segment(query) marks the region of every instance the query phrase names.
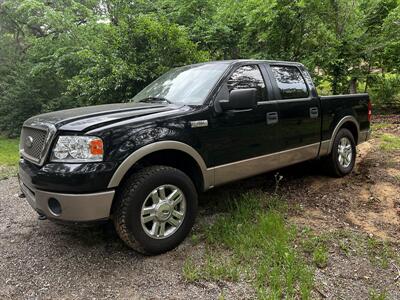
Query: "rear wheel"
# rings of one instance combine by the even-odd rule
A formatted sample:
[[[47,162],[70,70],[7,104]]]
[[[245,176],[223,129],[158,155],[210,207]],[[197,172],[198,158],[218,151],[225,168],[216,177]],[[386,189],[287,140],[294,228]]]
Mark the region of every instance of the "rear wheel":
[[[197,193],[193,183],[187,175],[181,171],[177,169],[165,166],[153,166],[142,169],[135,173],[126,181],[117,197],[113,215],[115,228],[121,239],[130,247],[140,252],[150,254],[157,254],[165,252],[174,248],[182,242],[193,226],[197,211]]]
[[[345,128],[341,128],[337,134],[334,140],[332,149],[330,155],[326,158],[328,171],[335,177],[342,177],[350,173],[353,169],[355,164],[356,152],[356,146],[354,138],[351,132]]]

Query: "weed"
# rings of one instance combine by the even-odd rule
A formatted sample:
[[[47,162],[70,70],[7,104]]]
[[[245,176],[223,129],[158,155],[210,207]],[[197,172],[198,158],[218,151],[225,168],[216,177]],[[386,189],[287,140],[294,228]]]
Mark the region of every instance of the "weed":
[[[381,292],[378,292],[374,290],[370,290],[369,293],[369,299],[372,300],[383,300],[387,299],[387,293],[385,291]]]
[[[400,137],[395,136],[390,134],[383,134],[381,137],[382,142],[380,146],[380,148],[387,151],[391,151],[400,150]]]
[[[309,298],[313,283],[313,272],[307,265],[295,248],[294,244],[297,234],[296,227],[286,225],[284,214],[288,208],[278,196],[267,197],[259,192],[250,192],[242,195],[228,204],[228,213],[222,216],[211,226],[207,228],[205,234],[209,249],[214,253],[226,253],[222,254],[206,255],[205,264],[201,266],[200,278],[217,280],[221,279],[238,280],[239,275],[244,276],[255,286],[259,298]],[[220,251],[222,246],[226,251]]]
[[[389,246],[387,242],[378,240],[379,239],[372,238],[368,238],[367,243],[367,250],[368,256],[371,262],[371,263],[379,265],[384,268],[388,268],[390,259],[394,258],[395,256],[393,249]]]
[[[327,267],[328,261],[328,254],[327,250],[324,246],[320,246],[316,248],[313,253],[313,261],[318,268],[323,268]]]
[[[199,279],[200,277],[197,266],[193,263],[193,261],[189,259],[184,262],[183,269],[183,275],[185,279],[189,282],[193,282]]]

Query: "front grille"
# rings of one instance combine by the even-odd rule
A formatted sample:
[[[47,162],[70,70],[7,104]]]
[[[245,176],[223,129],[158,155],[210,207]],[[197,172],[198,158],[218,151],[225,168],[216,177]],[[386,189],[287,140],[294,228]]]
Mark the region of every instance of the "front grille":
[[[20,138],[20,146],[21,154],[27,159],[36,163],[39,163],[41,159],[44,155],[44,151],[46,144],[46,140],[48,132],[47,130],[37,128],[27,127],[23,127]]]

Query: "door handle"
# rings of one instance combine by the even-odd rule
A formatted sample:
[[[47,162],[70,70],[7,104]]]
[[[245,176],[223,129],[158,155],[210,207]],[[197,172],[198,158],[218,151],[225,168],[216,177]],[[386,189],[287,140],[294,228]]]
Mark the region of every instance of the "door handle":
[[[310,117],[311,118],[318,118],[319,114],[319,112],[318,107],[312,107],[309,109]]]
[[[266,114],[267,124],[268,125],[270,125],[278,123],[279,118],[278,117],[278,112],[269,112]]]

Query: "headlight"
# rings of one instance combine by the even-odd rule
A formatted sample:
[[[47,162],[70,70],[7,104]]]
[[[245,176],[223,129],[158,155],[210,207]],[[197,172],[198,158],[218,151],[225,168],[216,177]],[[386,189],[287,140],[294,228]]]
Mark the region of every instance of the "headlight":
[[[57,141],[57,142],[52,151],[51,160],[53,162],[93,162],[102,161],[103,157],[103,140],[97,137],[87,136],[60,136]]]

